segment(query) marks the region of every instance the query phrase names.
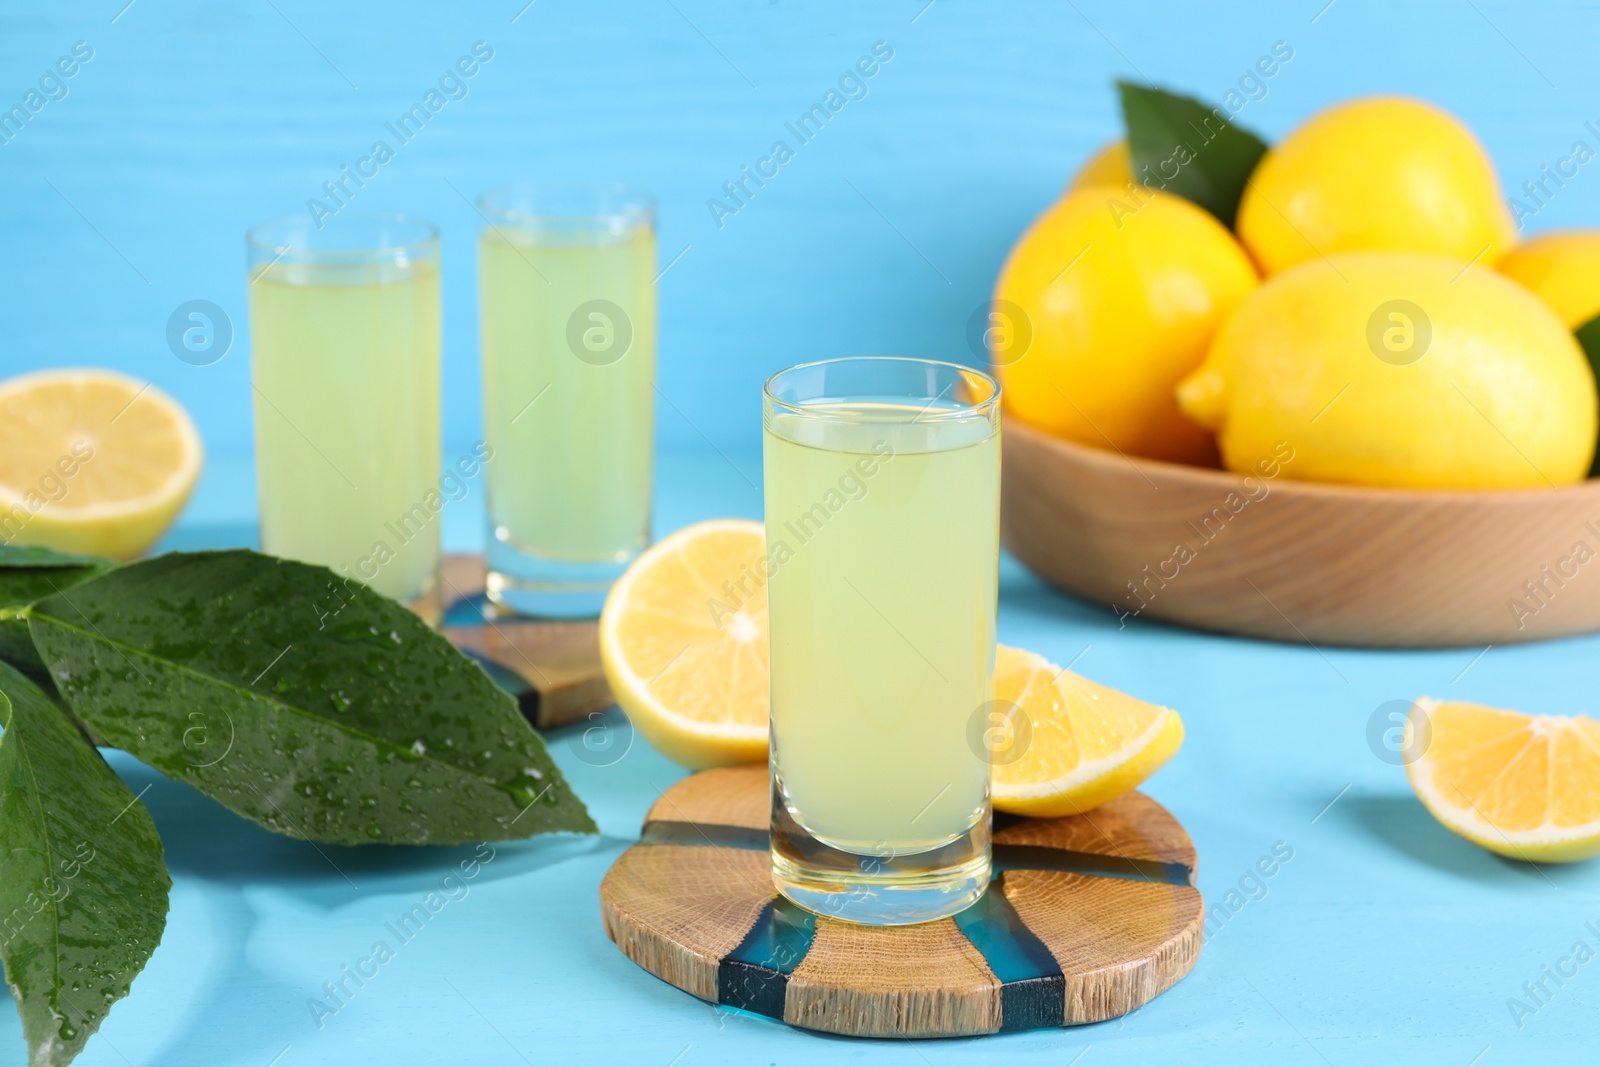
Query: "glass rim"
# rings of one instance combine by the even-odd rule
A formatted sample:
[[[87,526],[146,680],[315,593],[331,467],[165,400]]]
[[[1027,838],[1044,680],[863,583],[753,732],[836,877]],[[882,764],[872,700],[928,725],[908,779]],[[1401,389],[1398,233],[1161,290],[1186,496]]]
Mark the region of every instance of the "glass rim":
[[[440,229],[428,220],[406,213],[354,212],[347,214],[342,213],[337,217],[353,222],[374,222],[419,228],[422,234],[413,240],[385,243],[374,243],[366,247],[350,248],[319,248],[306,244],[287,244],[266,241],[265,233],[279,227],[287,230],[297,226],[315,225],[314,216],[302,213],[280,216],[257,223],[248,228],[245,235],[247,247],[255,251],[268,254],[280,259],[291,256],[300,259],[337,261],[386,257],[411,258],[404,254],[439,245]]]
[[[515,182],[490,189],[479,195],[475,202],[476,209],[489,225],[501,223],[516,227],[537,227],[541,225],[563,225],[604,224],[649,225],[653,223],[657,205],[655,196],[638,187],[620,183],[594,183],[532,180]],[[610,209],[580,210],[555,209],[549,210],[525,209],[496,205],[496,199],[523,196],[535,201],[543,197],[556,200],[574,195],[592,198],[597,205],[612,196],[617,206]]]
[[[847,356],[805,362],[782,369],[768,377],[763,384],[763,399],[776,408],[806,418],[823,419],[834,417],[810,405],[782,400],[773,392],[775,382],[791,373],[842,364],[911,365],[947,370],[964,380],[975,377],[988,385],[991,391],[981,400],[970,402],[957,400],[958,407],[931,413],[925,409],[910,421],[934,421],[988,415],[999,407],[1002,387],[993,376],[983,370],[951,361],[902,356]]]

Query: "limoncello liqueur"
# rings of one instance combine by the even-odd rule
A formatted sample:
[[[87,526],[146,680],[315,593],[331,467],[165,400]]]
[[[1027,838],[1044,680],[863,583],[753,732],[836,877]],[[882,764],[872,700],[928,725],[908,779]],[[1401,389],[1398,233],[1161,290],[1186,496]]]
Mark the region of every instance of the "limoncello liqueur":
[[[253,271],[249,291],[261,545],[264,552],[327,566],[366,583],[387,596],[409,602],[431,595],[441,563],[438,510],[426,504],[440,484],[440,301],[437,256],[406,262],[307,262],[288,256]]]
[[[481,239],[480,260],[486,425],[497,460],[487,474],[494,516],[512,543],[550,558],[594,562],[629,556],[645,546],[650,511],[655,325],[650,293],[656,242],[649,231],[635,232],[612,244],[571,247],[516,243],[516,236],[487,229]],[[598,298],[615,303],[631,320],[626,328],[598,307],[589,318],[578,310]],[[607,348],[625,328],[631,332],[627,350],[614,355]],[[568,343],[567,326],[574,313],[580,313],[576,354]]]
[[[937,850],[981,852],[983,880],[987,880],[989,764],[985,747],[973,743],[972,725],[992,698],[998,558],[999,441],[994,413],[952,401],[853,396],[845,400],[767,407],[764,450],[771,642],[771,715],[775,818],[774,873],[807,882],[805,848],[789,853],[780,844],[802,835],[781,832],[789,824],[824,847],[869,860],[856,866],[881,888],[922,879],[914,857]],[[942,857],[946,866],[961,866],[966,854]],[[828,881],[812,870],[814,884]]]
[[[651,508],[656,320],[655,290],[656,242],[648,214],[575,226],[567,219],[517,218],[492,218],[479,240],[480,301],[486,437],[497,459],[488,469],[490,594],[505,604],[534,613],[561,612],[565,592],[577,598],[565,602],[582,612],[585,588],[599,595],[587,599],[594,610],[610,581],[648,542]]]

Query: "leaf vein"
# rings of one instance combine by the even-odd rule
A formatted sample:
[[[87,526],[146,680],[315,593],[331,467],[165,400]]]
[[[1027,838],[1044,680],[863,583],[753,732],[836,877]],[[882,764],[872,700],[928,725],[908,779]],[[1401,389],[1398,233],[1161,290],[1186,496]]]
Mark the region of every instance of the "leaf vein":
[[[485,783],[509,796],[516,796],[513,787],[438,758],[426,749],[418,754],[415,749],[316,714],[312,711],[287,702],[283,702],[249,688],[202,672],[182,663],[159,657],[147,651],[96,632],[92,633],[57,616],[30,612],[30,619],[44,620],[72,631],[91,643],[104,644],[123,654],[130,653],[155,666],[163,667],[203,682],[212,684],[254,701],[258,701],[312,723],[329,727],[352,738],[368,742],[375,748],[391,751],[405,759],[430,763],[454,772],[456,776]]]

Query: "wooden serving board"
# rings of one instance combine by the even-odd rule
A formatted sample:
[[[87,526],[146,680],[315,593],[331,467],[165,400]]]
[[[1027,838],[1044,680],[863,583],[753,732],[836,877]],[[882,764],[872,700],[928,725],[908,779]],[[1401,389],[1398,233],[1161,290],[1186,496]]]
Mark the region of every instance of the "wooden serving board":
[[[445,636],[480,663],[496,682],[516,698],[525,716],[535,728],[545,729],[582,719],[614,703],[601,666],[597,620],[539,620],[504,614],[486,599],[484,559],[479,555],[451,554],[445,557],[442,576],[444,611],[441,628]]]
[[[618,858],[599,887],[605,931],[626,955],[657,977],[706,1001],[761,1014],[809,1029],[858,1037],[955,1037],[1100,1021],[1133,1011],[1190,972],[1200,953],[1205,910],[1194,881],[1195,851],[1185,831],[1163,807],[1136,791],[1082,816],[1047,820],[996,816],[994,881],[976,905],[953,918],[913,926],[869,927],[815,916],[774,893],[768,858],[769,788],[767,767],[758,765],[704,771],[675,784],[650,808],[639,842]]]

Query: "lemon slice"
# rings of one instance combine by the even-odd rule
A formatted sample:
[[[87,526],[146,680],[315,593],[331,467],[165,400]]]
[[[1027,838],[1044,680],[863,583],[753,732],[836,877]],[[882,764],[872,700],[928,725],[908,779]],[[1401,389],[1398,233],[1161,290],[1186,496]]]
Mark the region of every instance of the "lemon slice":
[[[1568,862],[1600,855],[1600,722],[1586,716],[1529,715],[1467,703],[1441,702],[1421,697],[1413,707],[1406,726],[1404,751],[1421,753],[1406,766],[1410,782],[1422,803],[1448,829],[1489,850],[1512,858],[1540,862]]]
[[[1184,738],[1183,722],[1173,710],[1150,704],[1062,669],[1036,653],[1001,645],[997,649],[995,680],[996,707],[992,781],[993,804],[997,809],[1029,816],[1053,817],[1084,812],[1128,792],[1148,778],[1176,752]]]
[[[47,546],[62,551],[128,559],[141,554],[157,541],[185,504],[202,468],[202,446],[198,432],[184,409],[164,392],[130,377],[96,368],[34,372],[0,382],[0,543]]]
[[[669,758],[692,769],[765,760],[768,740],[769,678],[764,526],[752,520],[720,519],[688,526],[646,550],[616,583],[606,601],[600,620],[600,642],[605,673],[617,702],[648,741]]]

